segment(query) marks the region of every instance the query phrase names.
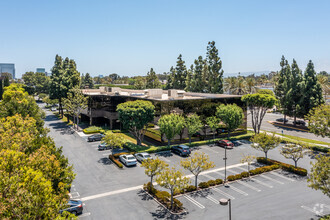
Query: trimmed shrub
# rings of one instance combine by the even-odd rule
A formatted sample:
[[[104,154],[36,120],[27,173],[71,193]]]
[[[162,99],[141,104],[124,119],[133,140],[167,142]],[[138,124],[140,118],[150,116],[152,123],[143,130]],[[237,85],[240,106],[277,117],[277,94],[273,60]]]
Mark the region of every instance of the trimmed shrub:
[[[307,170],[303,168],[299,167],[296,168],[295,166],[288,164],[280,162],[275,160],[267,159],[267,160],[263,157],[258,157],[257,160],[257,162],[264,163],[264,164],[268,164],[273,165],[270,167],[273,167],[272,170],[275,169],[280,168],[289,172],[290,172],[303,176],[307,176]]]
[[[216,179],[215,181],[217,186],[218,185],[219,185],[223,183],[223,180],[221,179]]]
[[[83,129],[83,132],[86,134],[103,133],[104,133],[104,130],[100,127],[94,126],[90,126],[90,127]]]
[[[136,153],[133,152],[120,152],[122,153],[117,153],[112,155],[117,159],[119,158],[119,156],[128,154],[132,154],[132,155]]]
[[[182,209],[183,205],[178,199],[174,198],[173,201],[173,210],[178,211]]]
[[[148,182],[146,185],[145,183],[143,187],[144,189],[145,190],[152,195],[155,195],[156,194],[158,190],[155,188],[154,187],[151,183],[152,182]]]
[[[207,182],[209,186],[215,186],[216,185],[216,181],[214,180],[210,180]]]
[[[116,164],[119,168],[123,168],[123,164],[121,163],[119,163],[121,162],[117,160],[113,155],[109,155],[109,159]]]
[[[155,195],[158,200],[159,201],[168,207],[169,207],[170,203],[169,205],[170,201],[170,194],[168,192],[164,191],[157,191]]]
[[[229,175],[228,177],[227,175],[227,180],[229,181],[233,181],[236,180],[235,176],[233,175]]]
[[[249,177],[249,172],[242,172],[241,174],[242,178],[246,178]]]
[[[185,190],[187,192],[197,191],[196,190],[197,188],[193,185],[189,185]]]
[[[199,186],[198,184],[199,188],[201,188],[202,189],[210,187],[208,186],[210,185],[206,182],[201,182],[200,184],[199,182]]]
[[[330,148],[321,146],[315,146],[311,148],[313,151],[318,151],[326,153],[330,152]]]

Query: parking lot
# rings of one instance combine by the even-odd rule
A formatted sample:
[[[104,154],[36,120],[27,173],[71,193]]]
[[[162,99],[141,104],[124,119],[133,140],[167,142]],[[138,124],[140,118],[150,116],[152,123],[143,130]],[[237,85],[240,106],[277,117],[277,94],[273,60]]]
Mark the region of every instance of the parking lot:
[[[141,189],[143,184],[149,181],[149,177],[145,175],[144,170],[140,165],[120,169],[107,158],[111,150],[100,151],[96,148],[100,142],[86,142],[87,136],[66,132],[67,127],[51,113],[47,111],[47,116],[45,120],[45,125],[50,128],[50,134],[54,139],[57,146],[63,146],[63,152],[73,166],[76,176],[71,191],[72,198],[84,201],[84,213],[78,217],[82,219],[174,219],[182,218],[189,219],[225,219],[228,215],[228,207],[220,206],[218,202],[220,198],[232,198],[233,219],[316,219],[316,213],[329,213],[330,202],[321,192],[313,190],[307,187],[306,179],[283,173],[274,172],[255,177],[248,181],[241,181],[229,184],[228,188],[221,186],[177,198],[184,204],[187,212],[179,216],[170,214],[144,193]],[[196,151],[203,152],[209,155],[210,159],[216,166],[199,177],[199,181],[207,181],[211,179],[224,178],[224,148],[205,145],[193,149],[192,154]],[[227,150],[227,157],[228,175],[239,173],[246,170],[246,166],[240,163],[243,154],[251,154],[263,157],[263,153],[255,150],[248,144],[243,144],[231,150]],[[152,154],[153,158],[157,156],[172,166],[180,168],[179,164],[182,157],[168,152],[162,152],[156,154]],[[293,161],[284,159],[277,148],[269,152],[270,158],[293,164]],[[309,169],[311,158],[306,157],[298,162],[299,166]],[[193,178],[188,171],[183,170],[185,174]]]

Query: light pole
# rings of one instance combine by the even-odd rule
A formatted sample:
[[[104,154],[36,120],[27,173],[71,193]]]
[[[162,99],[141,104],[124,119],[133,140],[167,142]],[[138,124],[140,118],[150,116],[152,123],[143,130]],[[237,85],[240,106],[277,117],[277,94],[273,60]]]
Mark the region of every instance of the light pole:
[[[222,198],[224,199],[220,199],[219,204],[225,206],[229,203],[229,220],[231,220],[231,200],[230,199],[226,199]]]
[[[226,182],[226,165],[227,155],[226,150],[227,152],[227,146],[225,146],[225,157],[223,159],[225,162],[225,172],[224,185]]]

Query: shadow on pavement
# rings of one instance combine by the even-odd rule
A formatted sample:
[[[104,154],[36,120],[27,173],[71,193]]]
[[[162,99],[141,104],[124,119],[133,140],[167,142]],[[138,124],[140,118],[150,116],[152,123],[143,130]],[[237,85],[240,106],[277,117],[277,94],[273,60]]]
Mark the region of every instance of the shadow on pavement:
[[[103,158],[100,158],[98,161],[98,163],[102,163],[104,165],[110,165],[114,163],[108,158],[106,157]]]
[[[143,201],[146,201],[153,200],[153,197],[147,194],[144,190],[140,190],[137,194]]]
[[[175,215],[177,214],[172,214],[165,209],[161,206],[159,205],[157,210],[154,212],[150,212],[151,216],[157,219],[181,219],[185,218],[188,213],[189,212],[184,212],[186,213]]]

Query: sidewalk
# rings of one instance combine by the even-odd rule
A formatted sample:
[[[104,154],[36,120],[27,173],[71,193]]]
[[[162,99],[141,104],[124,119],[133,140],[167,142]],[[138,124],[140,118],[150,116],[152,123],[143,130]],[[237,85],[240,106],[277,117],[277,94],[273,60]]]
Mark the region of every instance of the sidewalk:
[[[312,145],[325,147],[330,148],[328,145],[319,144],[315,143],[311,143],[303,141],[300,141],[300,142]],[[293,139],[277,134],[275,134],[276,137],[283,138],[283,137],[290,140],[294,141],[298,141],[297,140]],[[261,132],[265,132],[269,135],[271,135],[274,133],[267,131],[261,130]],[[254,131],[252,128],[247,128],[247,130]]]

